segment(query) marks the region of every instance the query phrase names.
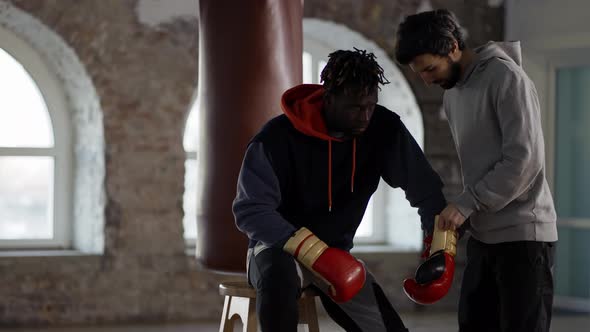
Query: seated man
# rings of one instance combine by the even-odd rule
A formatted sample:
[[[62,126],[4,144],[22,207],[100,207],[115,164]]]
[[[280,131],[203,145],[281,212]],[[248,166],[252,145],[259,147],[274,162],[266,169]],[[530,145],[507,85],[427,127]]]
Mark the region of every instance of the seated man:
[[[392,187],[402,188],[412,206],[417,207],[426,234],[432,233],[434,218],[446,205],[439,176],[433,170],[415,141],[397,115],[377,103],[379,85],[388,83],[373,54],[361,50],[341,51],[330,54],[328,64],[320,75],[324,85],[299,85],[285,92],[281,101],[284,114],[270,120],[252,140],[247,149],[239,176],[237,194],[233,206],[237,227],[249,237],[248,278],[257,291],[257,311],[262,331],[295,332],[298,319],[297,304],[302,288],[312,285],[321,290],[321,300],[329,315],[347,331],[408,331],[377,282],[360,261],[350,255],[354,237],[370,198],[377,188],[381,178]]]

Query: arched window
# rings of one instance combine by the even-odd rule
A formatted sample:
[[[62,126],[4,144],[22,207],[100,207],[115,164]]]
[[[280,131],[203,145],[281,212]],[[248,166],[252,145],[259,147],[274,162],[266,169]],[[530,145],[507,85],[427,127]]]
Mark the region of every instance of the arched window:
[[[64,109],[65,102],[55,78],[38,55],[25,43],[8,32],[0,31],[0,104],[0,247],[5,248],[41,247],[54,248],[62,248],[69,247],[71,243],[70,183],[71,169],[71,128]]]
[[[400,71],[381,48],[371,41],[344,26],[316,19],[304,19],[303,26],[304,37],[303,72],[304,83],[319,83],[319,76],[327,61],[328,54],[338,49],[364,49],[375,54],[379,63],[383,68],[386,76],[391,83],[383,86],[379,94],[379,103],[398,114],[420,146],[423,146],[423,125],[420,111],[411,89]],[[419,217],[416,210],[409,205],[402,190],[391,188],[381,180],[378,191],[373,195],[355,239],[356,243],[386,244],[397,250],[416,250],[420,248],[422,235]]]
[[[0,123],[11,128],[12,134],[6,136],[19,143],[0,143],[0,158],[6,167],[0,170],[0,193],[15,201],[11,203],[1,196],[0,214],[0,248],[5,249],[15,248],[72,249],[80,252],[100,254],[104,252],[104,223],[106,198],[105,187],[105,145],[103,118],[99,98],[90,76],[74,51],[62,38],[36,18],[6,2],[0,9],[0,48],[3,52],[3,66],[0,77],[3,86],[0,92]],[[5,74],[12,69],[26,84],[18,86]],[[29,178],[25,172],[35,163],[33,170],[38,173]],[[24,168],[14,175],[15,159]],[[37,212],[36,222],[23,214]],[[24,186],[27,181],[38,181],[31,187]],[[15,96],[20,96],[15,100],[8,105],[8,100]],[[42,144],[37,141],[31,141],[32,137],[41,138]],[[46,194],[35,194],[33,190],[39,193],[44,188]],[[43,134],[38,127],[48,128]],[[16,212],[19,217],[6,217]],[[27,203],[33,209],[24,209]],[[26,223],[28,231],[21,230]],[[39,108],[31,108],[34,102]],[[40,177],[40,172],[44,169],[45,174]],[[46,217],[40,217],[42,209]],[[4,228],[10,228],[11,236]],[[7,133],[2,126],[2,134]]]
[[[304,51],[302,55],[304,83],[319,83],[319,75],[326,64],[328,54],[339,49],[351,49],[355,47],[373,52],[377,58],[391,84],[385,85],[379,95],[379,103],[399,114],[419,145],[423,147],[423,127],[421,114],[413,94],[405,79],[396,66],[377,45],[359,34],[343,26],[315,19],[304,19],[303,25],[304,33]],[[355,239],[357,243],[386,244],[397,250],[416,250],[420,248],[422,234],[417,210],[409,206],[403,191],[392,189],[382,181],[378,190],[371,200]],[[196,172],[198,137],[198,119],[196,107],[194,105],[188,117],[184,137],[184,147],[187,155],[186,164],[184,203],[184,218],[185,238],[189,244],[196,239]]]

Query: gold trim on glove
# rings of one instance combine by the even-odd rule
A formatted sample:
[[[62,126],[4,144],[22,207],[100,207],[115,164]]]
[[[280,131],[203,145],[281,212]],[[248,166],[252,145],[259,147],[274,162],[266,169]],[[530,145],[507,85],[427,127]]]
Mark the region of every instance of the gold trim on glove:
[[[306,266],[311,267],[317,259],[328,247],[325,243],[315,236],[314,236],[306,241],[305,242],[300,250],[299,254],[299,258],[300,262]]]
[[[296,231],[296,232],[286,243],[282,249],[286,251],[292,255],[295,255],[295,252],[302,241],[304,241],[309,235],[313,235],[313,233],[306,228],[304,227],[303,227]]]
[[[320,255],[328,248],[327,244],[322,241],[310,231],[307,228],[303,227],[295,233],[295,235],[288,240],[283,249],[288,252],[304,265],[310,268]]]
[[[456,254],[457,232],[453,230],[441,230],[439,227],[439,217],[438,214],[435,218],[433,237],[430,251],[430,255],[438,251],[443,250],[453,256],[457,255]]]

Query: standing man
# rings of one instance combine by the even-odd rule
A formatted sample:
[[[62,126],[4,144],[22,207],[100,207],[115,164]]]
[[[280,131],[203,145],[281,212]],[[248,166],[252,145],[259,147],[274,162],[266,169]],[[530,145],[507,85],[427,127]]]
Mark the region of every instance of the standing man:
[[[521,50],[518,42],[491,42],[472,50],[465,45],[464,35],[454,15],[446,10],[436,10],[406,17],[399,27],[397,34],[396,57],[399,63],[410,66],[427,85],[438,84],[445,90],[443,106],[448,119],[461,164],[464,191],[456,197],[448,199],[449,203],[441,213],[440,220],[443,229],[457,229],[469,218],[471,237],[467,245],[467,264],[465,269],[459,306],[459,324],[461,332],[481,331],[530,332],[549,331],[551,316],[553,292],[552,269],[557,238],[556,217],[551,194],[545,178],[543,134],[541,128],[539,103],[534,85],[521,67]]]
[[[427,234],[432,233],[434,217],[447,205],[441,190],[442,183],[398,115],[377,104],[379,85],[388,83],[373,54],[361,50],[347,51],[340,50],[329,55],[329,60],[321,75],[323,85],[299,85],[285,92],[281,103],[284,114],[270,120],[252,140],[247,149],[239,176],[237,192],[233,207],[237,227],[249,237],[248,266],[248,279],[257,291],[256,307],[262,331],[295,332],[298,326],[297,300],[303,288],[312,285],[321,290],[321,300],[329,315],[347,331],[386,332],[408,331],[370,271],[366,271],[364,265],[350,254],[354,237],[370,198],[382,177],[390,186],[402,188],[411,205],[418,208],[423,228]]]

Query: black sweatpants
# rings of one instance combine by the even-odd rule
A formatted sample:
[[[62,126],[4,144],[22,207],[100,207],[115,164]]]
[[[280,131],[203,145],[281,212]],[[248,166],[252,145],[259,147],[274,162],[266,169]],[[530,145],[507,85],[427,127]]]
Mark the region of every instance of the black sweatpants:
[[[367,272],[367,278],[364,286],[358,294],[351,300],[342,304],[333,302],[326,294],[325,285],[308,271],[297,263],[292,256],[280,249],[258,246],[249,252],[248,279],[257,291],[256,307],[261,330],[265,332],[296,332],[298,319],[297,301],[304,287],[314,287],[319,290],[322,303],[327,312],[334,321],[347,331],[384,332],[408,332],[400,318],[371,274]]]
[[[459,305],[459,332],[549,332],[553,299],[553,275],[552,270],[554,263],[555,243],[549,242],[518,241],[495,244],[486,244],[472,237],[468,240],[467,249],[467,264],[464,272]]]

